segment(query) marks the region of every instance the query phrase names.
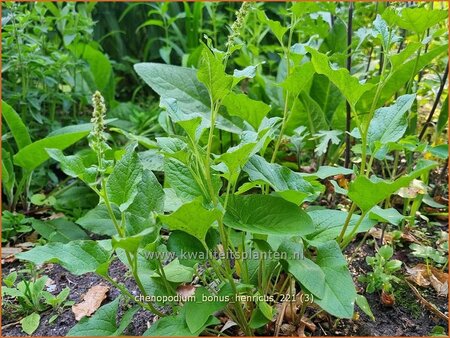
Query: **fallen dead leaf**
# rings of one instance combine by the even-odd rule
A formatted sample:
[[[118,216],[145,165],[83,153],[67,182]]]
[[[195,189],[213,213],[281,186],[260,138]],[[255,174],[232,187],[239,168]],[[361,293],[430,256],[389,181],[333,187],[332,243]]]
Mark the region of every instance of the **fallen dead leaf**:
[[[3,258],[5,262],[9,263],[15,261],[15,254],[19,253],[23,251],[21,248],[13,247],[2,247],[1,250],[1,257],[3,261]]]
[[[50,278],[48,278],[45,284],[46,290],[47,291],[51,293],[55,291],[56,289],[56,285],[54,281]]]
[[[381,296],[381,302],[384,306],[391,307],[395,304],[395,298],[393,294],[386,293],[385,291],[382,291]]]
[[[31,242],[25,242],[21,243],[15,244],[17,245],[15,246],[24,250],[28,250],[32,249],[35,245],[35,243]]]
[[[408,242],[419,243],[419,242],[411,233],[407,232],[403,232],[401,235],[401,239]],[[376,239],[381,239],[382,229],[374,228],[369,229],[369,233],[372,237]],[[391,233],[385,231],[383,238],[383,242],[386,243],[391,244],[393,240],[393,237]]]
[[[286,323],[285,323],[281,325],[280,330],[283,335],[290,336],[292,336],[296,329],[294,325]]]
[[[444,283],[439,280],[438,279],[434,274],[431,274],[429,278],[430,278],[430,280],[431,284],[436,291],[439,297],[440,296],[447,297],[448,295],[448,283],[446,280]]]
[[[315,332],[317,327],[316,326],[310,319],[304,316],[301,320],[301,323],[304,324],[307,329],[312,332]]]
[[[196,289],[194,285],[180,285],[177,289],[177,294],[184,300],[185,300],[194,295]]]
[[[448,274],[445,273],[434,267],[428,267],[424,264],[418,264],[411,268],[406,266],[406,270],[409,276],[406,278],[419,286],[425,287],[431,285],[436,291],[439,296],[448,297]]]
[[[72,306],[72,311],[75,315],[75,319],[78,321],[85,316],[91,316],[100,306],[102,302],[106,297],[106,293],[108,292],[109,288],[108,286],[101,284],[100,285],[96,285],[90,288],[87,292],[83,297],[83,301],[80,303]]]
[[[410,269],[407,265],[406,270],[409,276],[407,278],[416,284],[420,286],[426,286],[430,285],[430,281],[426,278],[425,279],[424,274],[426,271],[426,267],[421,264],[419,264]]]
[[[47,217],[41,219],[46,220],[54,220],[60,218],[65,217],[65,214],[61,212],[57,213],[55,213]]]
[[[25,240],[26,242],[35,243],[37,241],[38,237],[38,233],[35,231],[34,231],[30,234],[25,236]]]

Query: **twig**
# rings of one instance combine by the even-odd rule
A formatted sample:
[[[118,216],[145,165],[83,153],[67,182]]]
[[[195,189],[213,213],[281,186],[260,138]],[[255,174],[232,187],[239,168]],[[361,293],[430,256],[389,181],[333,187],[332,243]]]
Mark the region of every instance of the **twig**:
[[[275,324],[275,329],[274,336],[279,336],[279,333],[286,309],[287,305],[291,302],[285,301],[282,305],[279,316],[278,317]]]
[[[405,281],[422,304],[429,310],[440,318],[448,322],[449,318],[443,313],[433,304],[427,301],[412,284],[405,280]]]
[[[1,327],[3,332],[4,328],[5,329],[10,327],[13,326],[20,324],[20,322],[21,320],[14,322],[4,325]]]

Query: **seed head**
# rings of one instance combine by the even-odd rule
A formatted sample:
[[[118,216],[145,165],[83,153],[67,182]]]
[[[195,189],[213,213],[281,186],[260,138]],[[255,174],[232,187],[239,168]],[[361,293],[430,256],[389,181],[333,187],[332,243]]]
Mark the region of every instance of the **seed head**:
[[[97,91],[92,95],[93,112],[91,120],[93,127],[89,136],[89,145],[101,158],[103,154],[109,147],[106,142],[107,139],[105,131],[105,124],[106,108],[103,97],[99,91]]]
[[[236,19],[232,25],[231,28],[231,32],[225,45],[227,48],[227,54],[229,54],[236,41],[235,40],[240,37],[240,33],[243,27],[250,8],[250,2],[243,2],[240,8],[236,13]]]

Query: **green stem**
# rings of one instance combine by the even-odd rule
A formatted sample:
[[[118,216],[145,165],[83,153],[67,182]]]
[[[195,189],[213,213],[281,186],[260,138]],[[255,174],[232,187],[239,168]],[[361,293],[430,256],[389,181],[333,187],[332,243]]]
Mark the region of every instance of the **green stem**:
[[[122,284],[118,283],[113,279],[109,276],[102,276],[115,287],[120,290],[122,294],[126,295],[130,300],[135,302],[143,308],[148,310],[157,315],[161,317],[167,316],[166,315],[158,310],[150,303],[145,303],[141,302],[126,289]]]
[[[365,217],[368,211],[364,211],[360,216],[357,222],[349,235],[344,239],[342,245],[341,243],[341,248],[343,251],[352,240],[358,229]]]

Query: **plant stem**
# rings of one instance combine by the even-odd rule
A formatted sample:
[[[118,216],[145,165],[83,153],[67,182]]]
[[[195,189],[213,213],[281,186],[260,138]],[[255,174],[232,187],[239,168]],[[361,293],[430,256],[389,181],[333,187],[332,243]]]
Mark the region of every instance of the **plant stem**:
[[[433,105],[431,110],[425,123],[419,135],[419,141],[421,141],[429,125],[430,125],[435,112],[438,105],[445,86],[447,79],[449,70],[449,66],[448,61],[447,63],[440,86]]]
[[[349,169],[350,163],[350,157],[351,139],[350,135],[351,121],[351,108],[349,103],[347,100],[346,105],[346,139],[345,158],[344,167]],[[353,6],[353,2],[350,2],[348,13],[347,37],[347,70],[351,73],[351,58],[352,30]]]

